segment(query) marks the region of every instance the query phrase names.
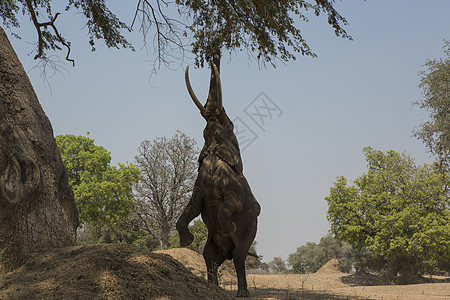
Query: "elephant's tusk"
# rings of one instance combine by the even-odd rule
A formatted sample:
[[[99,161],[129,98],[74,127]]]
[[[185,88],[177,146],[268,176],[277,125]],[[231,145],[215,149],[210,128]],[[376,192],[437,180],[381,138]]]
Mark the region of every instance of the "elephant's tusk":
[[[223,108],[222,97],[222,92],[220,76],[218,69],[214,62],[212,62],[212,66],[214,70],[216,79],[217,89],[217,110],[219,113],[221,112]]]
[[[185,72],[185,80],[188,91],[190,95],[196,106],[197,106],[203,116],[206,112],[206,110],[204,107],[200,102],[196,96],[190,84],[188,72],[189,68],[189,66],[187,66]]]

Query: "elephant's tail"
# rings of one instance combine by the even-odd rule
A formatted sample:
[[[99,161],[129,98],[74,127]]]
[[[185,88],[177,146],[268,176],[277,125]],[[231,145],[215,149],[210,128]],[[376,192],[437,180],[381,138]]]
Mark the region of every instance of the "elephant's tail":
[[[260,258],[257,254],[250,252],[248,252],[248,255],[256,258]]]

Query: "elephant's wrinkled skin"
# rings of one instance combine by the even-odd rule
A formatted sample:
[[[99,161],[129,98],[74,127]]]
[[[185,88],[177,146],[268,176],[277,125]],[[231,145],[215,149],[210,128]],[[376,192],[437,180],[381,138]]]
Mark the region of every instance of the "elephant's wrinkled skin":
[[[177,223],[177,229],[180,235],[180,242],[183,247],[192,243],[194,236],[188,231],[188,224],[200,214],[208,229],[208,236],[203,255],[207,266],[208,274],[208,281],[218,284],[217,269],[226,259],[233,259],[238,279],[238,288],[237,297],[249,297],[247,286],[245,270],[245,262],[248,251],[256,235],[257,227],[257,218],[260,212],[260,207],[252,193],[249,185],[242,172],[243,168],[238,143],[233,131],[233,124],[223,108],[219,72],[216,65],[212,63],[212,77],[210,91],[206,106],[202,106],[195,96],[190,85],[188,77],[188,67],[186,71],[186,83],[191,96],[207,123],[204,133],[205,144],[199,156],[199,164],[198,175],[191,199]]]

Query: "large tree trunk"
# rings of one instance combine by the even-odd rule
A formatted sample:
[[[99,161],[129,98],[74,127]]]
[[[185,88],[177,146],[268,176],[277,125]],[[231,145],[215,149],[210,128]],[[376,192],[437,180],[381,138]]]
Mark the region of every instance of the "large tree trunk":
[[[3,30],[0,26],[0,193],[0,272],[10,271],[20,266],[33,256],[53,248],[74,245],[76,241],[76,229],[78,225],[78,211],[75,205],[73,194],[68,184],[67,175],[54,139],[51,124],[42,109],[26,73]]]

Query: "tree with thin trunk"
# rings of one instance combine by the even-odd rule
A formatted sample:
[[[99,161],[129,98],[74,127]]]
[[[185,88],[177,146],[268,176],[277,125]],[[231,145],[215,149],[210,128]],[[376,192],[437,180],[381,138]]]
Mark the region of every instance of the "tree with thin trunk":
[[[161,249],[167,249],[169,245],[169,239],[174,230],[176,222],[190,198],[196,177],[196,172],[198,165],[196,158],[199,152],[195,140],[178,131],[177,133],[169,139],[165,138],[157,138],[152,141],[143,141],[138,149],[138,154],[136,157],[136,166],[141,170],[141,175],[140,180],[136,186],[136,193],[134,213],[138,220],[139,227],[147,232],[160,241]]]
[[[74,200],[73,194],[68,184],[68,178],[53,136],[53,132],[50,122],[44,113],[25,71],[13,49],[4,31],[0,28],[0,174],[0,272],[13,270],[35,255],[56,247],[74,245],[76,240],[76,229],[78,225],[78,213]]]

